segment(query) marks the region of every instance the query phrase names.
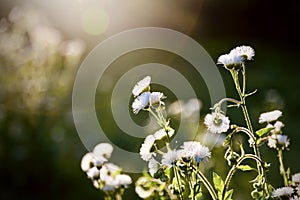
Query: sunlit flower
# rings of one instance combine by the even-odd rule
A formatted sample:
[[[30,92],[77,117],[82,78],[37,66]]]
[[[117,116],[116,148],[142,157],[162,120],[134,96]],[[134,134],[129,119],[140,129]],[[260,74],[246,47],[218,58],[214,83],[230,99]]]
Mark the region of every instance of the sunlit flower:
[[[143,93],[139,96],[136,98],[132,104],[133,113],[136,114],[142,109],[143,109],[148,106],[149,102],[149,100],[150,92],[145,92]]]
[[[111,144],[107,143],[101,143],[97,145],[96,145],[93,150],[93,153],[97,158],[102,159],[103,157],[107,159],[109,159],[110,158],[113,151],[113,148]]]
[[[99,177],[99,169],[98,171],[97,167],[94,167],[90,168],[87,172],[87,174],[88,178],[93,179]]]
[[[125,174],[118,174],[115,178],[119,186],[121,186],[128,187],[132,182],[132,181],[131,177]]]
[[[102,189],[102,190],[107,191],[113,190],[118,187],[118,182],[115,177],[119,173],[121,169],[118,166],[111,163],[105,163],[100,170],[100,179],[103,183],[104,181],[104,185]]]
[[[151,92],[149,97],[149,101],[150,105],[159,104],[160,104],[161,100],[164,98],[164,94],[160,92]]]
[[[190,159],[193,158],[196,162],[200,162],[205,161],[211,156],[211,153],[207,147],[200,144],[200,142],[192,141],[188,141],[190,142],[183,142],[185,143],[181,146],[181,150],[178,151],[180,152],[179,154],[181,158],[186,158]]]
[[[205,125],[208,127],[208,131],[210,131],[212,133],[219,133],[226,132],[229,128],[230,121],[229,118],[224,115],[220,113],[213,112],[212,114],[207,114],[204,121]]]
[[[280,117],[282,116],[282,112],[278,110],[273,110],[275,111],[265,112],[267,113],[262,113],[259,117],[259,123],[271,122],[276,120]]]
[[[160,166],[160,164],[153,158],[152,157],[149,161],[148,166],[150,175],[153,177],[154,175],[158,170]]]
[[[151,156],[153,156],[157,155],[153,152],[151,152],[151,150],[155,142],[155,137],[152,135],[148,135],[145,139],[143,144],[142,145],[140,149],[140,155],[143,160],[148,161],[153,157]]]
[[[143,92],[147,91],[149,88],[150,83],[151,81],[151,77],[149,76],[147,76],[145,77],[136,84],[132,90],[132,93],[135,97],[140,95]]]
[[[163,128],[159,130],[156,132],[155,132],[154,136],[156,140],[160,140],[165,137],[167,137],[167,133],[165,129]],[[175,129],[170,128],[170,130],[168,130],[168,137],[170,137],[170,139],[173,135],[175,131],[173,130]]]
[[[272,135],[268,137],[268,146],[271,148],[278,148],[276,147],[286,148],[288,147],[290,143],[288,137],[289,136],[278,134],[272,134]]]
[[[173,166],[177,164],[176,163],[179,157],[178,158],[178,154],[176,150],[167,150],[169,151],[162,156],[162,162],[161,160],[162,165],[167,166],[168,168]]]
[[[229,53],[231,54],[227,54],[221,55],[218,59],[217,64],[223,64],[226,69],[239,68],[243,62],[243,58],[239,55],[234,53]]]
[[[240,56],[248,60],[252,60],[252,58],[255,54],[255,53],[252,47],[248,46],[243,46],[245,45],[237,47],[232,50],[231,50],[230,54],[235,54]]]
[[[87,171],[91,168],[91,165],[93,162],[94,157],[92,153],[88,153],[86,154],[82,157],[81,164],[81,169],[86,172]]]
[[[283,188],[279,188],[273,191],[272,193],[272,197],[278,197],[287,196],[291,196],[294,191],[295,190],[291,187],[281,187]]]
[[[293,184],[300,184],[300,173],[295,173],[297,174],[292,175],[292,180]]]

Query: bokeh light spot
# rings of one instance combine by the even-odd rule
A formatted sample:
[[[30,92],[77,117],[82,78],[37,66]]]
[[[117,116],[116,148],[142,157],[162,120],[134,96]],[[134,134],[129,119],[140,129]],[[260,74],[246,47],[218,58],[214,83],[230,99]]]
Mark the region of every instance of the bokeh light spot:
[[[81,25],[83,29],[87,34],[94,35],[99,35],[103,33],[107,30],[109,23],[109,17],[107,13],[103,10],[98,8],[88,8],[84,10],[83,11],[81,17]]]

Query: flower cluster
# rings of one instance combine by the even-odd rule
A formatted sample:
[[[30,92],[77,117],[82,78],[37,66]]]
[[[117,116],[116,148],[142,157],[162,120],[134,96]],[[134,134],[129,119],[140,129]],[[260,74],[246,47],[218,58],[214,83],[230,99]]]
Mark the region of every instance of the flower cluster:
[[[121,193],[123,188],[127,188],[132,182],[132,180],[130,176],[121,173],[121,168],[113,163],[109,163],[108,160],[110,158],[113,151],[113,147],[108,143],[100,143],[94,147],[93,151],[86,154],[82,157],[81,164],[81,169],[86,172],[87,176],[93,183],[94,187],[103,191],[110,195],[110,193],[113,193],[117,191]]]
[[[272,197],[279,197],[283,198],[285,197],[290,199],[291,200],[300,200],[300,173],[295,173],[297,174],[292,175],[291,181],[289,185],[290,186],[287,186],[275,189],[272,193]]]

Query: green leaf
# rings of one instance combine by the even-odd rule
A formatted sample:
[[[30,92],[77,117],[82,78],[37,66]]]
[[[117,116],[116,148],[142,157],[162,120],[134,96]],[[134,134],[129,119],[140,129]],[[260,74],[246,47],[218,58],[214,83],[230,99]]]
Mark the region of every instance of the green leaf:
[[[275,128],[273,127],[266,127],[264,128],[263,128],[255,132],[257,136],[261,137],[267,134],[272,130]]]
[[[248,171],[255,170],[257,169],[250,167],[252,166],[246,165],[239,165],[237,168],[243,171]]]
[[[214,186],[217,191],[222,193],[224,186],[224,182],[220,176],[214,172],[213,173],[213,180]]]
[[[224,200],[232,200],[233,190],[234,189],[230,189],[232,190],[226,191]]]

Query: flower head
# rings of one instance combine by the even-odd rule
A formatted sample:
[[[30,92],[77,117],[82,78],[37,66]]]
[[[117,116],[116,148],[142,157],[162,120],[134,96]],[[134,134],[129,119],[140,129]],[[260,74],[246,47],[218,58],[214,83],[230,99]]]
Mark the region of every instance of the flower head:
[[[235,54],[241,56],[241,57],[246,59],[248,60],[252,60],[252,59],[255,54],[255,53],[252,47],[243,45],[244,46],[241,46],[237,47],[232,50],[231,50],[230,54]]]
[[[242,57],[239,55],[235,53],[229,53],[231,54],[227,54],[221,55],[218,59],[217,65],[218,64],[223,64],[226,69],[239,69],[241,65],[243,62],[243,57]]]
[[[300,184],[300,173],[295,173],[297,174],[292,175],[292,183],[295,184]]]
[[[149,161],[152,157],[156,155],[153,151],[152,153],[151,150],[155,142],[155,137],[152,135],[148,135],[145,139],[143,144],[142,145],[140,149],[140,154],[142,159],[146,161]]]
[[[287,135],[276,134],[272,134],[272,135],[268,137],[268,145],[270,148],[274,148],[274,149],[278,147],[280,147],[284,149],[288,147],[290,143]]]
[[[208,131],[212,132],[213,133],[219,133],[226,132],[229,128],[230,121],[229,118],[224,115],[220,113],[213,112],[212,114],[207,114],[204,121],[205,125],[208,127]]]
[[[148,166],[150,175],[153,177],[154,177],[154,175],[158,170],[160,168],[160,164],[153,158],[152,157],[149,161]]]
[[[192,141],[188,141],[190,142],[183,142],[185,143],[181,146],[181,150],[179,150],[180,154],[179,152],[181,158],[186,158],[190,159],[191,158],[200,163],[200,162],[205,161],[211,156],[211,153],[207,147],[200,144],[200,142]]]
[[[294,191],[295,190],[291,187],[281,187],[283,188],[279,188],[273,191],[272,193],[272,197],[278,197],[287,196],[291,196]]]
[[[149,100],[150,92],[145,92],[143,93],[139,96],[136,98],[132,104],[133,113],[136,114],[142,109],[143,109],[148,106],[149,102]]]
[[[175,150],[167,150],[169,151],[162,156],[162,162],[161,160],[162,165],[167,166],[169,168],[175,165],[176,165],[177,161],[179,157],[179,155],[177,151]]]
[[[280,117],[282,116],[282,112],[278,110],[273,110],[275,111],[265,112],[267,113],[262,113],[259,117],[259,123],[271,122],[276,120]]]
[[[165,98],[164,94],[160,92],[151,92],[149,97],[149,101],[150,105],[159,104],[160,104],[162,99]]]
[[[149,88],[150,83],[151,81],[151,77],[149,76],[147,76],[145,77],[137,83],[136,84],[132,90],[132,93],[135,97],[140,95],[143,92],[148,90]]]

